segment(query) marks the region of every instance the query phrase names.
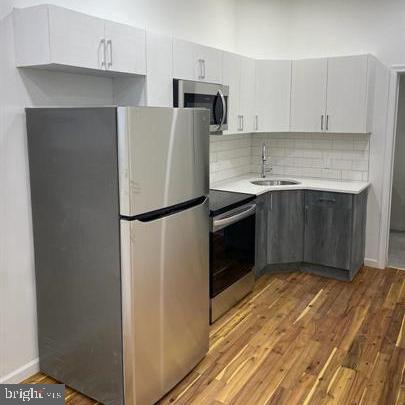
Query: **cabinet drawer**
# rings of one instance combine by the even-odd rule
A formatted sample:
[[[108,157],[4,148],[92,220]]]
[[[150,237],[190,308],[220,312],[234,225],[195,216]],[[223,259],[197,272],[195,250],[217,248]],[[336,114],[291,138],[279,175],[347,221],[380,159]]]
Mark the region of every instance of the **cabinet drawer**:
[[[305,191],[305,205],[308,206],[331,207],[336,208],[347,209],[351,210],[353,207],[353,195],[349,194],[329,192],[311,191]]]

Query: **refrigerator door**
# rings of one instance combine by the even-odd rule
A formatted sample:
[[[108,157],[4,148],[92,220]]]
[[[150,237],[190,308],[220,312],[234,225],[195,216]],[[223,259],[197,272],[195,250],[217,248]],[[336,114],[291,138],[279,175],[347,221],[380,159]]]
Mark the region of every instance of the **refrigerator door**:
[[[118,107],[118,144],[120,195],[120,205],[121,215],[131,217],[163,208],[172,206],[208,194],[209,188],[209,111],[204,109],[184,109],[141,107]]]
[[[165,217],[146,222],[121,220],[123,319],[124,370],[124,389],[125,403],[129,405],[154,403],[184,377],[204,356],[208,350],[209,300],[209,235],[208,204],[207,199],[204,203]]]

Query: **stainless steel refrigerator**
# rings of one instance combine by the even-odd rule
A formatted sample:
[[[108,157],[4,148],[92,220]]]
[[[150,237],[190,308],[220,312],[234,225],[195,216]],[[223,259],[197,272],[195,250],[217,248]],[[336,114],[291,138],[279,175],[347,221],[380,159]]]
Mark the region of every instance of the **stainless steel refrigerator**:
[[[35,255],[40,370],[104,404],[153,404],[186,375],[204,356],[208,349],[209,304],[209,222],[207,197],[209,189],[209,111],[201,109],[185,109],[134,107],[99,107],[95,108],[32,108],[26,109]]]

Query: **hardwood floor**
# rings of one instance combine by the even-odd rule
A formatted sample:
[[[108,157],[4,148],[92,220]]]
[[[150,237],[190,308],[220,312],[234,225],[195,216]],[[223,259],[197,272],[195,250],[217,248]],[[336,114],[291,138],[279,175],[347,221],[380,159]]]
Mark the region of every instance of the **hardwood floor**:
[[[204,360],[158,404],[289,404],[405,404],[405,271],[390,269],[384,271],[367,268],[363,268],[351,283],[337,281],[302,273],[265,275],[257,282],[254,292],[212,326],[210,334],[210,351]],[[73,405],[87,405],[95,402],[67,388],[66,403]],[[26,381],[32,383],[49,383],[55,381],[40,373]]]

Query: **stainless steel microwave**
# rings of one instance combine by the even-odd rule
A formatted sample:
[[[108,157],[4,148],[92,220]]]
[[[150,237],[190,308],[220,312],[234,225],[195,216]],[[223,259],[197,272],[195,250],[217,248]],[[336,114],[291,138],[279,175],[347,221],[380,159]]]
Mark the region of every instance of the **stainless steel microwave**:
[[[182,80],[174,79],[173,84],[173,97],[174,107],[193,108],[207,108],[210,112],[210,134],[221,134],[223,130],[228,130],[228,109],[229,87],[223,85],[210,83]]]

